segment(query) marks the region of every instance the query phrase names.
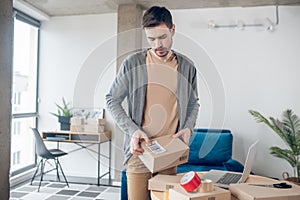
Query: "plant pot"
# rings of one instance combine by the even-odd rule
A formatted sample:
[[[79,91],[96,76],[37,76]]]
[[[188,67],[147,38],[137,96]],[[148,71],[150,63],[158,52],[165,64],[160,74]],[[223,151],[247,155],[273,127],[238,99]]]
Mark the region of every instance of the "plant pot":
[[[60,116],[59,115],[58,120],[60,123],[60,129],[63,130],[70,130],[70,118],[72,117],[66,116]]]
[[[283,172],[282,177],[283,175],[284,180],[287,181],[291,182],[295,184],[300,185],[300,178],[296,177],[290,177],[288,173],[289,172]]]
[[[300,185],[300,178],[294,177],[290,177],[283,180],[288,181],[298,185]]]

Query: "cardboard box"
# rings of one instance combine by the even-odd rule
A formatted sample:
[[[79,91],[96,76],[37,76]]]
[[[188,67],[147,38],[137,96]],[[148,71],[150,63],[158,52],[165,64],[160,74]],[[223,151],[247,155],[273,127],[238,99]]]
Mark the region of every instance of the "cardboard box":
[[[86,132],[101,133],[105,131],[105,127],[102,125],[93,125],[87,124],[85,125],[84,126],[84,131]]]
[[[164,136],[157,138],[156,138],[152,141],[157,141],[159,145],[163,147],[165,151],[164,152],[156,153],[152,152],[146,145],[143,141],[141,145],[144,150],[144,154],[138,156],[141,160],[149,170],[153,173],[176,166],[180,164],[186,163],[188,160],[189,151],[189,147],[182,141],[178,138],[174,138],[170,135],[166,135],[168,136]]]
[[[71,136],[71,141],[82,142],[96,143],[101,142],[99,143],[110,140],[112,135],[111,131],[106,131],[102,133],[90,133],[84,132],[72,133]]]
[[[151,200],[169,200],[169,196],[168,192],[151,191]]]
[[[187,192],[181,187],[182,188],[170,189],[169,192],[169,199],[172,200],[231,200],[231,194],[229,190],[226,190],[218,187],[214,187],[214,191],[212,192],[203,193],[199,192],[193,192],[189,193]]]
[[[106,131],[102,133],[98,133],[100,134],[100,138],[99,141],[102,142],[109,140],[111,140],[112,136],[112,132],[110,131]]]
[[[71,121],[71,125],[84,125],[84,118],[74,117],[72,117],[70,121]]]
[[[290,183],[288,183],[292,185],[292,188],[288,189],[283,189],[264,187],[256,186],[252,186],[246,183],[244,184],[231,184],[229,188],[233,196],[240,200],[299,200],[300,198],[300,186]]]
[[[84,130],[84,125],[72,125],[71,123],[70,127],[70,131],[73,132],[83,132]]]
[[[87,124],[92,125],[102,125],[102,126],[106,125],[106,120],[101,118],[89,118],[86,120]]]
[[[149,179],[148,184],[148,189],[151,190],[164,192],[170,190],[168,189],[172,189],[176,188],[181,187],[179,183],[180,183],[180,180],[183,175],[165,175],[159,174],[153,177],[154,178]]]

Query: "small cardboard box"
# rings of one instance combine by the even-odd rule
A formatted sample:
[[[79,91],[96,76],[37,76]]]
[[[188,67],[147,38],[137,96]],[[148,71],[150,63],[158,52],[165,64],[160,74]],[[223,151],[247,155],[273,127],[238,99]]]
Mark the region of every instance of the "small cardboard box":
[[[159,174],[153,177],[154,178],[149,179],[148,184],[148,189],[151,190],[164,192],[170,190],[168,189],[172,189],[176,188],[181,187],[179,183],[180,183],[180,180],[183,175],[167,175]]]
[[[300,198],[300,186],[291,183],[287,183],[292,185],[292,188],[286,189],[282,189],[266,187],[254,186],[253,186],[246,183],[244,184],[231,184],[229,188],[233,196],[240,200],[299,200]]]
[[[84,131],[87,132],[101,133],[105,131],[105,127],[102,125],[93,125],[87,124],[85,125],[84,126]]]
[[[84,130],[84,125],[72,125],[71,123],[70,127],[70,131],[75,132],[83,132]]]
[[[168,135],[157,138],[156,138],[152,141],[158,141],[156,142],[166,150],[164,152],[156,153],[152,152],[146,145],[143,141],[141,145],[144,150],[144,154],[138,156],[141,160],[149,170],[153,173],[176,166],[180,164],[186,163],[188,160],[189,151],[189,147],[182,141],[178,138],[173,138],[172,135]]]
[[[84,123],[84,118],[74,117],[72,117],[71,120],[71,125],[83,125]]]
[[[229,190],[226,190],[218,187],[214,187],[214,191],[205,193],[203,192],[193,192],[189,193],[185,191],[181,186],[180,188],[172,189],[169,190],[169,199],[172,200],[231,200],[231,194]]]
[[[87,124],[92,125],[102,125],[102,126],[106,125],[106,120],[101,118],[89,118],[86,120]]]

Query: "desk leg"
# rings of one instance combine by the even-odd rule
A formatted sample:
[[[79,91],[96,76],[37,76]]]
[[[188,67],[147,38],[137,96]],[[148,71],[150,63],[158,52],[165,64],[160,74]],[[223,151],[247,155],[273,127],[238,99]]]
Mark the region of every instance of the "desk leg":
[[[100,166],[100,143],[98,143],[98,170],[97,181],[97,185],[100,186],[100,169],[101,171]]]
[[[111,181],[111,140],[109,140],[109,185],[112,184]]]

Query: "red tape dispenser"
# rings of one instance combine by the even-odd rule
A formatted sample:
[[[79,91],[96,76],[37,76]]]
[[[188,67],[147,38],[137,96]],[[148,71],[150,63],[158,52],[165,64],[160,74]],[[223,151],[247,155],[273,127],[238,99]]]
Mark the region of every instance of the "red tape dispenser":
[[[188,192],[192,192],[198,189],[201,184],[201,180],[197,173],[195,171],[191,171],[187,173],[180,179],[180,185]]]

